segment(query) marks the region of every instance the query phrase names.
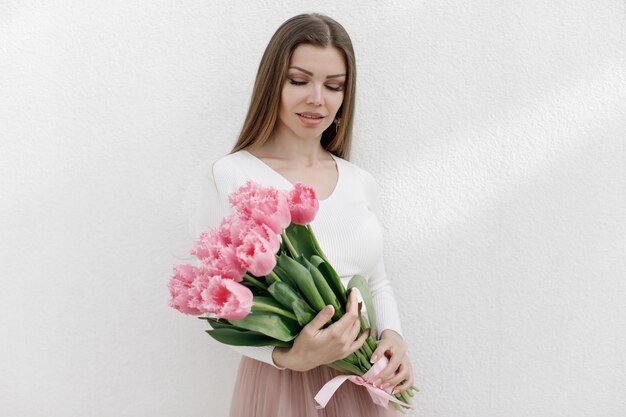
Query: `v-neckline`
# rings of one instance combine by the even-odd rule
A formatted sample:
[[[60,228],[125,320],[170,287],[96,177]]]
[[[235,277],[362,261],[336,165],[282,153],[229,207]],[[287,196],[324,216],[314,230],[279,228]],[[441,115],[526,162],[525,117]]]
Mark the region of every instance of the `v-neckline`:
[[[264,167],[291,187],[292,187],[296,184],[293,183],[280,173],[273,168],[263,160],[257,157],[248,151],[244,149],[239,152],[249,155],[250,158],[258,162],[258,164]],[[342,175],[342,170],[340,166],[341,165],[338,157],[331,153],[330,154],[335,162],[337,173],[337,179],[335,183],[334,187],[329,195],[324,199],[318,199],[319,203],[324,203],[332,199],[336,193],[341,181]]]

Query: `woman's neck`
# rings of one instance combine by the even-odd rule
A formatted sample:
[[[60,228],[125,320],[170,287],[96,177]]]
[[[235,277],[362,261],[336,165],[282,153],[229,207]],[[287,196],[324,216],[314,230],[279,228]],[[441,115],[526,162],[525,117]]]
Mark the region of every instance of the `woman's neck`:
[[[313,138],[309,140],[298,138],[287,137],[286,135],[274,134],[264,145],[255,151],[255,155],[264,158],[272,158],[284,160],[291,160],[302,166],[315,166],[321,161],[329,160],[331,157],[328,152],[322,146],[319,138]]]

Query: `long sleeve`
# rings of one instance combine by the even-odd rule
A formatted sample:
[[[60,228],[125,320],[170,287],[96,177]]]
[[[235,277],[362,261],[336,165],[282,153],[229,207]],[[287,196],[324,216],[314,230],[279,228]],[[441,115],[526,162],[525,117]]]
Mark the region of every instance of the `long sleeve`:
[[[377,322],[377,334],[379,337],[383,330],[388,329],[393,330],[402,335],[401,322],[397,304],[391,284],[387,276],[384,264],[383,255],[381,250],[379,258],[369,278],[368,282],[376,314]],[[373,176],[366,171],[363,171],[365,178],[366,190],[366,194],[370,209],[377,217],[379,223],[378,216],[380,212],[380,204],[378,196],[378,190],[376,182]]]
[[[188,230],[191,237],[195,240],[201,232],[213,227],[217,227],[220,223],[222,218],[229,214],[231,210],[227,196],[246,180],[233,165],[218,161],[213,166],[203,177],[200,186],[194,211],[189,221]],[[274,347],[270,346],[262,347],[228,346],[241,354],[277,367],[272,360],[272,354]]]

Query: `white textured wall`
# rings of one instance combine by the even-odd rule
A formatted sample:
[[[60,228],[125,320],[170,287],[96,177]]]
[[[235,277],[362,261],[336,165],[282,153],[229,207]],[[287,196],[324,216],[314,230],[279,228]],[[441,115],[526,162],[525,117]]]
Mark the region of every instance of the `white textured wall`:
[[[377,175],[386,202],[383,213],[388,271],[394,279],[419,387],[415,417],[626,417],[626,73],[626,14],[624,0],[430,1],[265,1],[79,0],[49,1],[3,0],[0,9],[0,415],[10,417],[193,417],[226,415],[239,357],[204,334],[202,323],[168,309],[166,285],[175,256],[185,247],[184,214],[193,196],[187,189],[210,162],[230,149],[243,120],[260,55],[274,30],[287,18],[304,11],[321,11],[341,21],[353,37],[359,65],[358,104],[354,161]]]

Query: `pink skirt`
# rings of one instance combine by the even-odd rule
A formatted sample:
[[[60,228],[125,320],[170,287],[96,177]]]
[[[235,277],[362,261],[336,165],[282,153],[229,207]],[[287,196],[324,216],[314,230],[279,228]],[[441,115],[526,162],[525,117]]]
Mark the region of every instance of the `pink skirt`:
[[[230,417],[397,417],[403,415],[390,406],[386,409],[374,404],[365,388],[346,381],[337,391],[324,409],[316,409],[314,397],[322,386],[331,379],[341,373],[324,365],[306,372],[300,372],[288,370],[280,370],[268,364],[243,356],[239,368],[231,405]]]

